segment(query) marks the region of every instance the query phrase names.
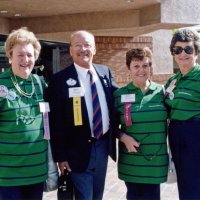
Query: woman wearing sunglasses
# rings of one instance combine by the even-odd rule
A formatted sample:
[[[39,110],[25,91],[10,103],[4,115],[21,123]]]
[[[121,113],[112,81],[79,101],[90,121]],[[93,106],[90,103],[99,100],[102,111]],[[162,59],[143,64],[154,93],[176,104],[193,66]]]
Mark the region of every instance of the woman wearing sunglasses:
[[[180,71],[168,80],[167,84],[166,84],[165,101],[169,109],[170,124],[169,127],[169,140],[173,158],[177,174],[177,179],[179,194],[179,198],[182,200],[188,199],[192,200],[200,199],[200,124],[200,66],[197,62],[198,54],[200,50],[200,38],[198,33],[191,29],[180,29],[175,32],[171,41],[170,49],[171,53],[179,67]]]
[[[116,131],[118,133],[119,141],[119,149],[118,172],[119,178],[125,182],[127,189],[127,200],[160,200],[160,183],[166,182],[168,167],[168,158],[166,140],[166,126],[167,112],[163,100],[163,90],[162,86],[150,80],[152,73],[152,51],[146,47],[144,48],[138,48],[129,50],[126,55],[126,64],[130,74],[131,82],[125,86],[119,89],[114,93],[115,99],[115,103],[117,124],[121,125],[120,129]]]

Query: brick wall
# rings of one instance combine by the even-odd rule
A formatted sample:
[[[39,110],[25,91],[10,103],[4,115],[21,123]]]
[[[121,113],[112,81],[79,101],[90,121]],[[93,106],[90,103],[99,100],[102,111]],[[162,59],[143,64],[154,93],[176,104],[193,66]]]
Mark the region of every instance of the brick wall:
[[[147,46],[151,48],[152,52],[153,51],[152,46],[152,37],[150,36],[134,37],[136,38],[130,37],[103,37],[97,36],[99,37],[95,37],[97,53],[94,57],[94,63],[98,63],[107,65],[111,68],[117,84],[121,86],[126,84],[131,81],[129,76],[129,72],[126,66],[125,59],[126,53],[129,49],[134,48]],[[60,69],[64,68],[72,63],[72,60],[69,54],[69,47],[65,47],[65,48],[60,50]],[[164,84],[166,81],[171,75],[172,74],[154,74],[152,78],[152,80],[159,83]]]
[[[109,66],[111,68],[115,78],[116,82],[121,86],[128,83],[130,81],[129,74],[129,73],[126,67],[125,58],[126,53],[128,49],[148,46],[153,52],[152,45],[152,37],[150,36],[134,37],[136,38],[130,37],[100,37],[100,36],[95,38],[96,42],[97,53],[96,54],[94,58],[94,62],[96,63],[105,64]],[[164,84],[166,81],[171,75],[169,74],[156,74],[151,78],[156,82]]]

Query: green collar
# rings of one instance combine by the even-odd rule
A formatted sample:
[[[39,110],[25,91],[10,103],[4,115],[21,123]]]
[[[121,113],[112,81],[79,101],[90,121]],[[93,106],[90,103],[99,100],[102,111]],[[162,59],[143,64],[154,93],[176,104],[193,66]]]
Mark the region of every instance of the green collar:
[[[127,86],[127,89],[130,90],[134,90],[141,89],[139,88],[132,84],[134,83],[130,82]],[[149,89],[152,90],[156,90],[157,86],[156,83],[152,82],[151,80],[150,83]]]

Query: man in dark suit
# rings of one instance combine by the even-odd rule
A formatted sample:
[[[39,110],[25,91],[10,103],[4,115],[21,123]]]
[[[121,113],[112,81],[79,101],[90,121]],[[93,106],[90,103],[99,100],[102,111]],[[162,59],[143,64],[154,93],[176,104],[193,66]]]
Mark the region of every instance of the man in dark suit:
[[[75,63],[54,75],[51,81],[47,92],[50,105],[50,125],[52,150],[54,159],[58,164],[60,170],[63,175],[65,169],[70,171],[75,190],[75,198],[83,200],[98,200],[102,199],[103,195],[108,159],[108,154],[116,161],[115,137],[112,130],[113,124],[113,99],[112,94],[117,87],[113,79],[111,72],[107,66],[93,63],[93,57],[96,52],[94,35],[86,31],[76,31],[71,36],[70,40],[71,44],[70,49],[70,53]],[[97,91],[98,101],[98,109],[100,109],[98,124],[96,126],[94,122],[93,103],[95,96],[93,96],[91,86],[95,84],[95,90]],[[99,125],[101,121],[102,126],[98,130],[98,136],[95,136],[95,127]]]

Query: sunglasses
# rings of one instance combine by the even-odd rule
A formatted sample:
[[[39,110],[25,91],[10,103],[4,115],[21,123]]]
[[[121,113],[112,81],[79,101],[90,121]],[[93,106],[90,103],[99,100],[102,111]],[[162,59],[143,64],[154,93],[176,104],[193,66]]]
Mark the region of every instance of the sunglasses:
[[[191,46],[187,46],[183,48],[179,46],[175,46],[173,49],[173,54],[174,54],[178,55],[182,53],[183,49],[184,50],[186,54],[193,54],[194,50],[195,49]]]

